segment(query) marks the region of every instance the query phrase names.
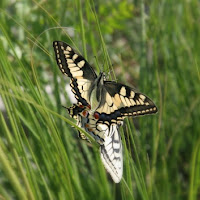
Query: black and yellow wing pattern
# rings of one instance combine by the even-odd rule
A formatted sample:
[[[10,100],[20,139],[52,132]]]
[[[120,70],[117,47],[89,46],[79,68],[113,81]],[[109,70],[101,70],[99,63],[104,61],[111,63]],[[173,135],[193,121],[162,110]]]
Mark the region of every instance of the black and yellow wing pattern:
[[[100,116],[99,120],[109,124],[122,122],[125,117],[130,116],[134,117],[139,115],[143,115],[152,114],[157,112],[157,108],[151,99],[145,95],[136,91],[136,90],[129,87],[125,85],[111,81],[105,81],[103,90],[101,103],[99,107],[96,111],[100,114]]]
[[[53,45],[57,63],[62,73],[66,75],[70,78],[70,85],[72,90],[78,103],[67,109],[70,115],[77,120],[77,125],[89,133],[100,145],[100,149],[101,159],[106,169],[116,183],[120,182],[123,172],[123,157],[121,137],[119,131],[119,126],[121,126],[125,117],[130,116],[134,117],[141,115],[152,114],[157,112],[157,108],[150,98],[134,89],[122,84],[112,81],[107,81],[101,72],[98,77],[93,69],[84,58],[73,50],[71,46],[63,42],[58,41],[54,41]],[[80,139],[89,140],[83,133],[79,133]]]
[[[89,96],[88,91],[91,86],[91,84],[97,77],[97,76],[93,69],[89,64],[82,56],[77,53],[75,53],[73,49],[67,44],[63,42],[59,41],[54,41],[53,44],[55,54],[56,58],[57,64],[63,74],[67,75],[70,79],[70,85],[77,101],[85,106],[88,105],[89,100]]]

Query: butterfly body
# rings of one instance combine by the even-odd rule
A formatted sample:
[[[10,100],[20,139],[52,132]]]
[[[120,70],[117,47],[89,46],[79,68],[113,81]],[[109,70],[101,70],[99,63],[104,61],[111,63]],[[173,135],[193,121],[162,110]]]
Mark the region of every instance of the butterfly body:
[[[103,73],[100,73],[100,74],[91,86],[91,88],[89,90],[89,100],[91,101],[89,101],[91,108],[91,113],[95,112],[100,105],[101,104],[102,92],[104,79],[103,81]]]
[[[100,145],[100,152],[102,161],[105,167],[115,182],[117,183],[121,180],[123,171],[123,159],[121,139],[119,128],[123,123],[124,118],[130,116],[134,117],[141,115],[152,114],[157,112],[157,108],[151,99],[145,95],[136,91],[136,90],[125,85],[112,81],[107,81],[103,73],[100,73],[98,77],[93,69],[85,59],[74,51],[68,44],[58,41],[54,41],[53,45],[57,63],[62,73],[70,78],[70,85],[78,104],[73,105],[72,107],[68,108],[69,114],[77,120],[77,124],[88,132]],[[83,139],[88,139],[85,135],[80,133],[79,136]]]

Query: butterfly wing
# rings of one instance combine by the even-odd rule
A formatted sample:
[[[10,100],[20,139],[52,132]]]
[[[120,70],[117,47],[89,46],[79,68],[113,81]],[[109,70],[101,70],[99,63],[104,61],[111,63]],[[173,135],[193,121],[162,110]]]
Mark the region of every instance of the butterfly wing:
[[[115,123],[121,123],[126,116],[136,116],[141,115],[152,114],[157,112],[157,108],[151,99],[149,98],[145,95],[141,93],[137,92],[133,89],[125,85],[111,81],[105,81],[104,84],[104,88],[102,94],[101,102],[99,107],[96,111],[100,113],[100,117],[99,120],[102,121],[110,123],[108,124]]]
[[[100,149],[101,159],[103,163],[105,168],[111,176],[113,180],[117,183],[121,180],[123,172],[123,161],[122,148],[121,137],[119,131],[118,125],[116,124],[106,125],[108,124],[98,122],[98,120],[94,118],[94,116],[90,114],[85,118],[83,116],[81,119],[82,126],[100,145]]]
[[[78,115],[86,108],[84,107],[80,107],[79,105],[73,104],[72,106],[67,108],[65,107],[68,111],[68,112],[70,115],[70,117],[77,119]]]
[[[88,93],[91,85],[97,77],[96,73],[94,71],[87,61],[80,55],[76,53],[75,53],[71,46],[63,42],[59,41],[54,41],[53,44],[55,54],[57,63],[62,73],[70,77],[70,85],[75,96],[75,97],[78,101],[80,103],[84,105],[88,105],[89,103],[89,95]]]
[[[104,144],[100,146],[101,159],[106,169],[111,176],[113,180],[115,183],[119,183],[122,177],[123,171],[123,162],[122,145],[121,138],[118,127],[116,124],[112,124],[110,127],[110,131],[109,135],[111,136],[105,138],[105,140]]]

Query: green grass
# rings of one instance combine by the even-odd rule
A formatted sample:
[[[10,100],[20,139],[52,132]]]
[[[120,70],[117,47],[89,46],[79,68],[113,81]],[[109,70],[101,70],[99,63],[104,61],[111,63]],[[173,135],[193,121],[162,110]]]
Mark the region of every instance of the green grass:
[[[77,1],[10,1],[2,0],[0,4],[0,95],[5,108],[0,110],[0,199],[86,199],[129,199],[156,200],[181,199],[196,200],[200,198],[200,107],[200,55],[200,28],[199,24],[200,14],[200,5],[197,0],[179,1],[156,0],[152,1],[134,1],[130,3],[126,1],[104,1],[98,2],[75,0]],[[103,70],[110,73],[110,77],[130,86],[134,86],[154,100],[159,110],[159,114],[126,120],[121,131],[124,149],[124,175],[120,184],[114,184],[101,163],[98,147],[94,142],[90,145],[78,139],[74,121],[69,116],[63,106],[71,106],[70,101],[64,89],[69,80],[60,73],[55,61],[52,44],[54,40],[64,41],[72,45],[77,51],[81,52],[98,72]],[[52,89],[50,94],[46,89],[47,85]]]

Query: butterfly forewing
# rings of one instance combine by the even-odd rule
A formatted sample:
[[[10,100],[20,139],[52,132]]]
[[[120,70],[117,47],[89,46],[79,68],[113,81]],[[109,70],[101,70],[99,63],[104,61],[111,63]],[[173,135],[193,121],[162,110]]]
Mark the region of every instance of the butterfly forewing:
[[[97,76],[92,68],[84,58],[80,55],[74,52],[74,50],[67,44],[63,42],[58,41],[54,41],[53,44],[55,54],[57,63],[62,73],[70,77],[71,78],[70,83],[70,85],[74,94],[76,98],[81,104],[86,105],[89,103],[89,96],[88,92],[91,86],[91,83],[95,80]]]
[[[105,81],[104,84],[104,89],[102,93],[102,100],[100,105],[98,109],[97,110],[101,115],[99,116],[101,116],[100,120],[104,121],[108,121],[110,123],[114,123],[118,121],[122,121],[126,116],[133,116],[150,114],[155,113],[157,112],[157,108],[150,98],[143,94],[135,91],[135,90],[125,85],[111,81]]]

